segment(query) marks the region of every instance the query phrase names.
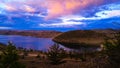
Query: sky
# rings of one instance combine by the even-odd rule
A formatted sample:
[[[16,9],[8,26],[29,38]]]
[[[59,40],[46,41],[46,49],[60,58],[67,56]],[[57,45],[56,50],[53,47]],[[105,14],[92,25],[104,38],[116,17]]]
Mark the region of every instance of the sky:
[[[120,29],[120,0],[0,0],[0,29],[4,29],[19,30],[55,30],[60,31],[77,30],[83,30],[100,29]]]

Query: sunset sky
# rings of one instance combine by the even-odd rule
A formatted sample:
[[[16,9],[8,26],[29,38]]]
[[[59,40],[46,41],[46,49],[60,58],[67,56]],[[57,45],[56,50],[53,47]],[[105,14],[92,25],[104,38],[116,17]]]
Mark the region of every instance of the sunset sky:
[[[120,29],[120,0],[0,0],[0,29],[7,29],[24,30],[52,30],[65,31],[79,29],[83,29],[81,30],[88,29]]]

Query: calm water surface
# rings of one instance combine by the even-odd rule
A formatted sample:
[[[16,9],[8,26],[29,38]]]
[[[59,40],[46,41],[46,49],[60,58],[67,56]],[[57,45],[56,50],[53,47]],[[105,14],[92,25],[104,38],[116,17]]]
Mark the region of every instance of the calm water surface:
[[[38,50],[45,50],[49,48],[50,46],[54,44],[54,42],[50,39],[52,38],[39,38],[27,36],[11,35],[0,35],[0,42],[6,44],[7,44],[8,41],[12,41],[15,45],[17,47],[21,47],[29,49],[30,48]]]
[[[54,44],[54,43],[51,38],[39,38],[27,36],[11,35],[0,35],[0,42],[6,44],[9,42],[7,41],[12,41],[15,45],[17,47],[21,47],[25,48],[30,49],[30,48],[36,50],[46,50],[51,46]],[[69,50],[70,49],[63,46],[59,46],[65,49]],[[95,51],[94,50],[96,51],[96,47],[95,49],[91,48],[93,49],[90,48],[89,50],[91,51],[91,50]],[[99,49],[98,47],[97,50]],[[80,49],[80,51],[81,51],[81,50]]]

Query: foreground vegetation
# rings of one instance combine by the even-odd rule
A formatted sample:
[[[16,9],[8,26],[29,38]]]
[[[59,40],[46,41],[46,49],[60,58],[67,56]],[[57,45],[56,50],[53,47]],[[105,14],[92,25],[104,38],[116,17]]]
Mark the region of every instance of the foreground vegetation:
[[[120,32],[116,33],[113,33],[115,34],[111,37],[109,37],[105,38],[104,49],[103,51],[106,56],[110,66],[113,68],[120,68]]]
[[[19,60],[19,55],[17,53],[16,48],[13,44],[9,42],[6,48],[5,47],[5,51],[4,49],[0,55],[0,68],[25,68],[25,66],[17,60]]]
[[[105,40],[103,44],[103,47],[101,51],[90,52],[84,51],[83,52],[76,50],[66,50],[62,48],[57,44],[55,44],[52,46],[46,51],[41,51],[31,50],[33,49],[28,50],[21,48],[16,49],[16,48],[12,43],[8,43],[8,46],[3,50],[1,50],[0,59],[0,68],[31,68],[120,68],[120,31],[109,36],[105,36]]]

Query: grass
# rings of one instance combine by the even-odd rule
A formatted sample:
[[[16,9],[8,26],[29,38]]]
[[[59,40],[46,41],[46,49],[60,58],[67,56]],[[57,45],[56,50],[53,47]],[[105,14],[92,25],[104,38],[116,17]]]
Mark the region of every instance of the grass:
[[[103,33],[99,33],[91,30],[75,30],[73,31],[69,31],[61,34],[53,38],[53,41],[63,45],[67,47],[74,48],[79,48],[83,46],[87,47],[86,46],[88,47],[91,46],[100,47],[101,43],[102,44],[104,40],[104,34]]]
[[[105,58],[99,58],[98,55],[100,53],[96,52],[95,53],[91,53],[87,54],[87,55],[86,59],[87,57],[86,61],[81,61],[81,59],[77,59],[73,58],[72,59],[68,57],[67,57],[64,59],[66,62],[62,64],[56,65],[54,65],[50,64],[50,60],[49,62],[47,58],[41,59],[43,58],[40,59],[35,57],[37,56],[27,56],[23,59],[20,59],[19,61],[25,64],[27,68],[98,68],[98,66],[101,68],[103,68],[103,65],[106,63]]]

